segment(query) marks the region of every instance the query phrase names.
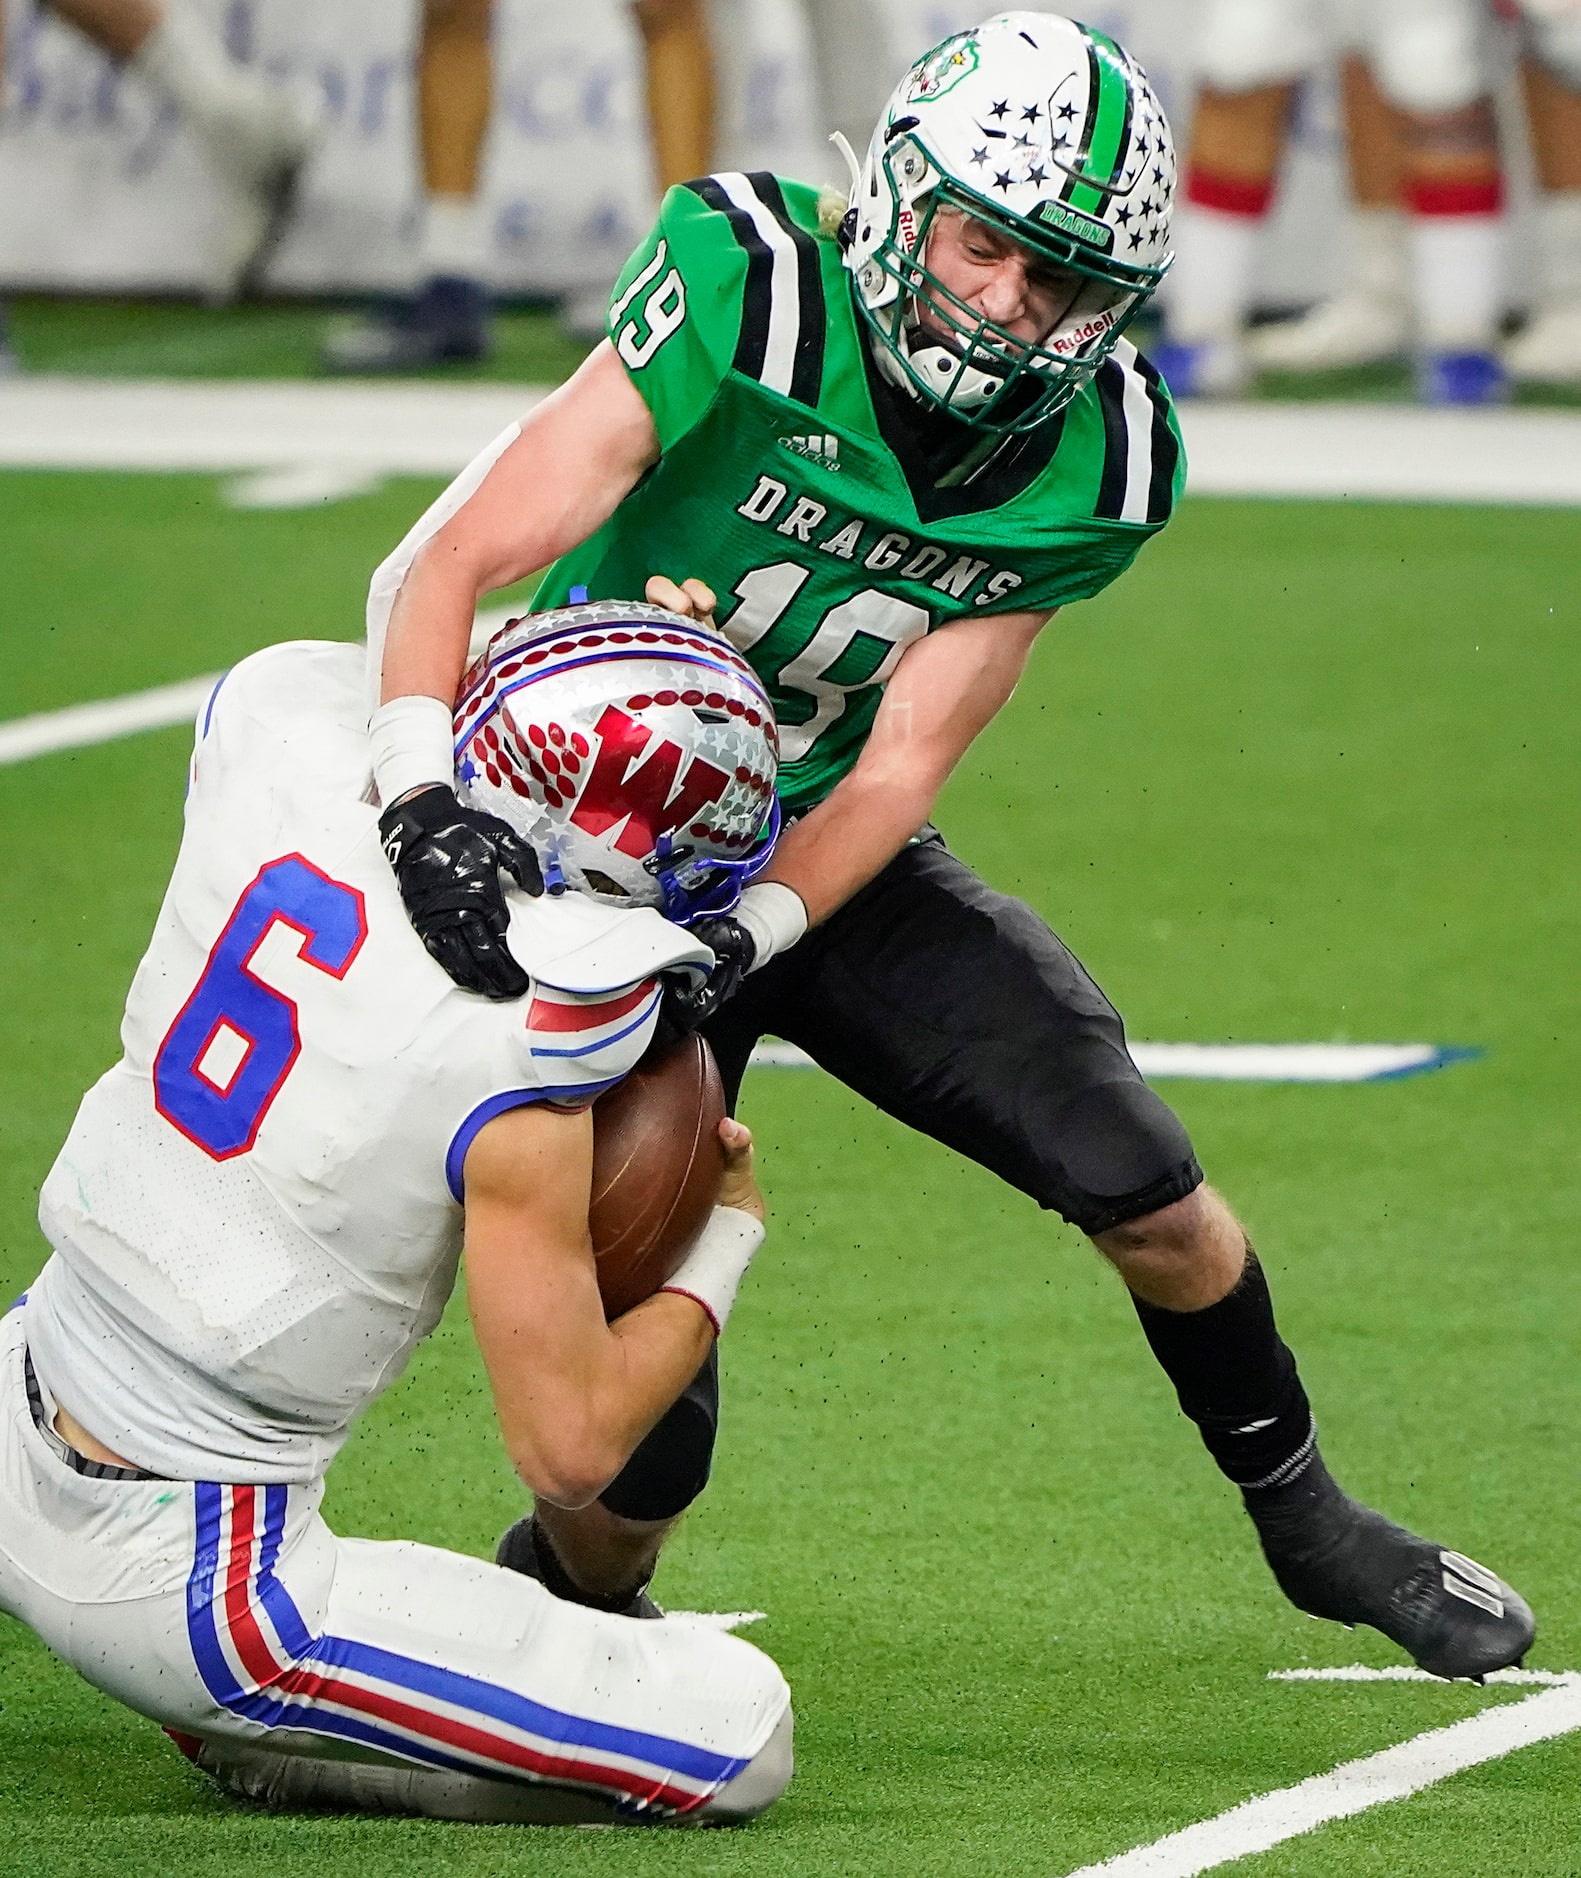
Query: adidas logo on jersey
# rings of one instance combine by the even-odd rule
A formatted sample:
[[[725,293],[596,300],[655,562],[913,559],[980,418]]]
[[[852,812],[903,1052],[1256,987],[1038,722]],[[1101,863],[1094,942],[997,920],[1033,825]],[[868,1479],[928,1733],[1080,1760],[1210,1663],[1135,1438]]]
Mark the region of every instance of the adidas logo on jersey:
[[[782,446],[807,459],[831,471],[839,471],[842,467],[839,461],[839,438],[833,434],[811,434],[780,437],[777,441]]]

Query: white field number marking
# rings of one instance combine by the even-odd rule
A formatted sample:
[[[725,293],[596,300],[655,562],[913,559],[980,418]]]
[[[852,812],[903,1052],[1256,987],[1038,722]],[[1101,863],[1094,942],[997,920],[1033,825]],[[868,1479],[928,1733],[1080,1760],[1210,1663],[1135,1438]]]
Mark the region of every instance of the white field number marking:
[[[1445,1067],[1477,1052],[1433,1044],[1209,1043],[1132,1043],[1129,1050],[1142,1074],[1152,1080],[1174,1078],[1250,1082],[1351,1083],[1392,1079]],[[757,1045],[750,1060],[755,1068],[814,1068],[813,1060],[797,1046],[774,1038]]]
[[[1215,1817],[1128,1852],[1068,1874],[1068,1878],[1191,1878],[1256,1854],[1336,1820],[1412,1795],[1461,1771],[1581,1729],[1581,1673],[1501,1671],[1488,1679],[1500,1683],[1541,1681],[1553,1685],[1523,1700],[1502,1704],[1288,1787],[1255,1797]],[[1273,1671],[1271,1679],[1286,1681],[1437,1681],[1418,1669],[1374,1670],[1353,1666],[1340,1670]]]

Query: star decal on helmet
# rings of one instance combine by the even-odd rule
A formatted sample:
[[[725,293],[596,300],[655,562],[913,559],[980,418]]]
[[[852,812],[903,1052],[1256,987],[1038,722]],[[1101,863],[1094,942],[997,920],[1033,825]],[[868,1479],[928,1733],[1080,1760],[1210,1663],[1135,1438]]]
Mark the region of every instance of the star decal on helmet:
[[[1009,102],[1005,101],[996,101],[988,114],[998,120],[1002,120],[1009,112]]]

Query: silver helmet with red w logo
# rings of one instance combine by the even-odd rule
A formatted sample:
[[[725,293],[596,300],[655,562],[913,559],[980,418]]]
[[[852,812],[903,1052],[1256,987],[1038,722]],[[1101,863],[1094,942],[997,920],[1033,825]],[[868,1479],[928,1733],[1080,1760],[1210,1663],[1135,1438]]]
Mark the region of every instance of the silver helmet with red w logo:
[[[551,890],[563,883],[613,904],[653,906],[678,922],[732,908],[744,884],[767,863],[780,826],[777,799],[778,737],[771,705],[753,671],[717,630],[650,605],[608,600],[523,617],[498,632],[465,677],[454,721],[457,785],[474,805],[505,820],[533,842]]]

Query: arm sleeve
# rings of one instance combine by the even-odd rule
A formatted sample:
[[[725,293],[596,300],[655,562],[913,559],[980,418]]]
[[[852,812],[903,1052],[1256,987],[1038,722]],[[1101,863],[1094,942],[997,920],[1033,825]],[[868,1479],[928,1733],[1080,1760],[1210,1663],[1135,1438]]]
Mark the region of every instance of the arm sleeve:
[[[630,378],[649,407],[664,451],[689,432],[709,408],[735,356],[740,328],[746,257],[724,214],[710,207],[691,186],[677,185],[666,194],[657,223],[626,265],[613,292],[606,331]]]

